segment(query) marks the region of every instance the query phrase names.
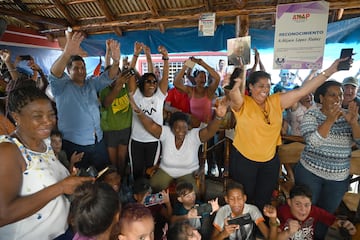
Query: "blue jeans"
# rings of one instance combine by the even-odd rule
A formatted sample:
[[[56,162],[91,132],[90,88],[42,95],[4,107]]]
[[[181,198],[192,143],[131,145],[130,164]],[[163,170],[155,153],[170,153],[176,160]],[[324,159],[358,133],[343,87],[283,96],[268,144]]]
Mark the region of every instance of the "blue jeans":
[[[334,213],[338,207],[345,193],[348,189],[350,182],[350,177],[342,181],[338,181],[328,180],[322,178],[305,169],[301,163],[298,163],[295,167],[294,171],[295,173],[295,182],[298,184],[304,184],[308,186],[312,192],[312,203],[317,206],[324,209],[330,213]]]
[[[313,204],[331,213],[335,213],[336,210],[340,204],[343,197],[345,193],[348,189],[350,182],[350,177],[342,181],[338,181],[328,180],[322,178],[305,169],[301,163],[299,163],[294,167],[295,179],[296,184],[304,184],[308,186],[312,192],[312,204]],[[315,235],[316,239],[324,239],[328,228],[325,224],[319,222],[316,226],[315,231]]]
[[[80,162],[76,163],[76,167],[79,168],[83,168],[85,169],[92,165],[93,166],[99,171],[106,167],[106,166],[110,164],[110,162],[106,146],[105,145],[104,139],[94,144],[90,145],[79,145],[69,141],[63,139],[63,148],[65,151],[67,155],[69,161],[70,163],[71,156],[73,153],[75,151],[79,153],[84,152],[84,156]]]

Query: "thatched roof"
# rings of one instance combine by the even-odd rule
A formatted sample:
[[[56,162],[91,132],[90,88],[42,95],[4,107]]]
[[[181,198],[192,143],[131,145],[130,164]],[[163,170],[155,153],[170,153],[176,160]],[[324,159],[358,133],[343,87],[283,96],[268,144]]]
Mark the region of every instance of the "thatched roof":
[[[275,22],[276,5],[295,2],[308,2],[308,0],[267,0],[263,1],[253,0],[2,0],[0,4],[0,12],[9,25],[34,29],[42,34],[50,34],[55,37],[63,34],[66,29],[71,26],[73,30],[83,31],[89,34],[97,34],[113,32],[120,36],[127,31],[158,29],[161,33],[171,28],[194,27],[198,25],[198,20],[201,13],[216,12],[216,25],[236,22],[236,16],[244,16],[249,18],[249,28],[266,29],[273,29]],[[342,1],[328,0],[330,7],[329,22],[360,16],[360,0],[348,0]]]

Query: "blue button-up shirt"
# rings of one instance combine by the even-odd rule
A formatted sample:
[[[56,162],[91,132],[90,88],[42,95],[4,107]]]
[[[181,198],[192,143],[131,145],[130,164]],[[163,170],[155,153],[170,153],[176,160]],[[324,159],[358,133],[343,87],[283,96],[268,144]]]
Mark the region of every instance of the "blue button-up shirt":
[[[83,86],[79,86],[72,81],[68,75],[64,73],[62,77],[58,78],[51,74],[49,77],[49,81],[54,99],[55,99],[58,113],[58,127],[63,135],[63,139],[67,140],[79,145],[90,145],[95,143],[95,133],[99,142],[102,139],[103,135],[100,125],[100,113],[99,109],[100,105],[97,94],[101,90],[113,82],[108,75],[108,71],[107,71],[98,77],[91,77],[86,79]]]

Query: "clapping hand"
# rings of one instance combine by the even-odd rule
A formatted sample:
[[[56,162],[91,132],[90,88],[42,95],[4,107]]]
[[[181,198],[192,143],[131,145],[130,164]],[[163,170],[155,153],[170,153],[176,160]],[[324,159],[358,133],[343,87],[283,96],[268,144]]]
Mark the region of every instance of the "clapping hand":
[[[359,107],[355,101],[351,101],[348,106],[348,110],[343,111],[342,113],[345,119],[350,125],[354,124],[358,124],[358,113]]]

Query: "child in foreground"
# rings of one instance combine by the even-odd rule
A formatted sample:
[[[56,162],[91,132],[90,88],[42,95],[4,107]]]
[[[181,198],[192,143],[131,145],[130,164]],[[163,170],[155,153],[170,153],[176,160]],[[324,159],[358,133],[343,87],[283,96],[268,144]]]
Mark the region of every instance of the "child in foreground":
[[[119,224],[120,228],[120,234],[118,237],[119,240],[128,240],[139,239],[154,240],[154,225],[155,225],[153,217],[150,210],[142,204],[138,203],[128,203],[123,209],[121,215]]]
[[[312,205],[312,194],[310,189],[305,185],[295,185],[290,192],[290,197],[287,201],[287,205],[281,206],[278,211],[278,215],[281,223],[280,228],[281,232],[278,233],[278,240],[289,239],[295,240],[314,239],[315,227],[318,222],[322,222],[323,224],[347,231],[349,235],[354,235],[356,232],[356,228],[350,221],[338,219],[332,214],[316,206]]]
[[[214,228],[211,240],[229,239],[232,240],[238,239],[242,240],[255,239],[254,229],[255,229],[254,223],[266,239],[271,239],[275,240],[277,232],[276,209],[272,206],[268,205],[264,207],[264,212],[265,216],[269,217],[270,231],[265,223],[265,219],[259,210],[255,205],[247,204],[246,202],[247,198],[242,185],[235,182],[233,182],[228,185],[225,197],[225,201],[227,205],[222,206],[217,213],[213,223]],[[238,221],[233,221],[236,217]]]
[[[198,230],[204,239],[208,239],[211,232],[211,220],[210,215],[215,212],[219,209],[218,200],[217,198],[208,202],[208,207],[207,211],[200,212],[199,206],[203,206],[200,201],[196,201],[196,194],[193,185],[189,182],[179,182],[176,187],[177,201],[174,207],[173,211],[173,215],[171,218],[171,223],[179,222],[188,221],[191,226]]]

